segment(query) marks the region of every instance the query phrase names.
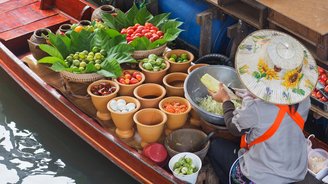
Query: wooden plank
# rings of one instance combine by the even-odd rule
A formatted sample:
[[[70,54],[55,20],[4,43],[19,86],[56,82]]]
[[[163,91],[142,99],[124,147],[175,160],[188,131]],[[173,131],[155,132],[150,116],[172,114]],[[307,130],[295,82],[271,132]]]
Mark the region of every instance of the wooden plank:
[[[52,16],[58,14],[58,13],[53,10],[39,10],[40,2],[36,2],[38,3],[30,4],[30,5],[19,8],[12,11],[0,14],[0,17],[5,17],[7,18],[1,20],[0,33],[28,24],[45,18],[46,17]]]
[[[29,34],[36,30],[40,28],[50,27],[54,25],[68,23],[70,20],[67,18],[63,16],[59,15],[55,15],[55,16],[48,17],[43,19],[36,22],[33,22],[24,26],[18,27],[14,29],[4,32],[0,33],[0,39],[5,40],[3,41],[8,41],[15,38],[20,37],[26,34]]]
[[[74,0],[56,0],[55,3],[56,8],[72,17],[77,20],[81,20],[82,17],[81,17],[82,14],[81,14],[86,6],[88,6],[92,8],[92,12],[94,10],[95,6],[90,4],[91,3],[86,3],[85,1],[81,0],[78,1]],[[91,17],[91,13],[89,18],[90,19]],[[83,18],[87,18],[85,17],[83,17]]]
[[[21,7],[37,2],[37,0],[11,0],[9,1],[5,1],[1,2],[0,0],[0,13],[4,13]]]
[[[328,34],[328,0],[256,0],[271,9],[295,21],[304,26],[309,28],[314,31],[319,33],[322,35]]]

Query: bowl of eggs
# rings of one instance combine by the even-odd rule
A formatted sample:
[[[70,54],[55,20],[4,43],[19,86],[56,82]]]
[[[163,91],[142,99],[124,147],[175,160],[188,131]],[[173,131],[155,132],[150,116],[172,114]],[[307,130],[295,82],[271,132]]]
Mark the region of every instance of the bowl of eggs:
[[[108,102],[107,107],[111,114],[112,119],[116,127],[115,133],[121,138],[126,138],[124,139],[130,138],[134,135],[134,131],[133,124],[134,126],[133,116],[140,108],[140,101],[135,98],[128,96],[122,96],[114,98]]]

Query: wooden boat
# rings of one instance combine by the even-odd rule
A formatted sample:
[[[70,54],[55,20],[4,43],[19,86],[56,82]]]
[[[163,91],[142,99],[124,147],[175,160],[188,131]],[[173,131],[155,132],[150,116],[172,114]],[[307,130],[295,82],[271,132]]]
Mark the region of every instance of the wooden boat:
[[[33,63],[27,45],[27,40],[36,29],[43,27],[47,27],[54,31],[63,23],[74,22],[83,19],[89,19],[95,7],[89,3],[83,0],[16,0],[0,0],[0,14],[7,17],[0,20],[0,66],[25,90],[38,102],[69,128],[84,140],[114,163],[127,172],[137,180],[143,183],[182,183],[181,181],[173,177],[171,173],[155,164],[127,143],[116,137],[114,133],[107,127],[101,126],[96,120],[76,106],[69,98],[54,86],[59,81],[52,81],[53,85],[49,85],[50,81],[45,81],[40,73],[37,74],[33,68]],[[314,147],[322,147],[328,151],[328,146],[316,139],[314,141]],[[26,63],[28,59],[30,62],[28,67]]]

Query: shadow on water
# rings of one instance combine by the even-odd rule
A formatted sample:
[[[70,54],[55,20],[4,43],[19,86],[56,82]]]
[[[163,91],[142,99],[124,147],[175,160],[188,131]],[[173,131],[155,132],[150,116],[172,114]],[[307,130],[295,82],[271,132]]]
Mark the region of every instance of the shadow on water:
[[[31,183],[35,184],[47,181],[47,184],[54,183],[58,184],[63,183],[94,183],[98,184],[107,183],[137,183],[135,180],[86,143],[60,122],[32,98],[22,89],[0,68],[0,173],[1,171],[0,183],[22,183],[24,184]],[[34,178],[37,174],[39,178]]]

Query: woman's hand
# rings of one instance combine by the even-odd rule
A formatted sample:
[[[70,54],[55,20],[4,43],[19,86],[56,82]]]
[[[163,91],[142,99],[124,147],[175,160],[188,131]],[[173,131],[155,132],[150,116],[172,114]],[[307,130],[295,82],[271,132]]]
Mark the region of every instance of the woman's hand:
[[[230,100],[230,96],[229,96],[227,91],[224,88],[223,83],[220,83],[219,85],[219,89],[216,93],[211,91],[208,91],[211,96],[212,96],[215,101],[223,103],[223,102],[228,101]]]

